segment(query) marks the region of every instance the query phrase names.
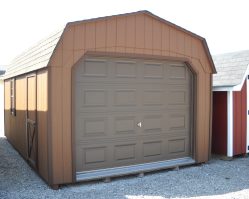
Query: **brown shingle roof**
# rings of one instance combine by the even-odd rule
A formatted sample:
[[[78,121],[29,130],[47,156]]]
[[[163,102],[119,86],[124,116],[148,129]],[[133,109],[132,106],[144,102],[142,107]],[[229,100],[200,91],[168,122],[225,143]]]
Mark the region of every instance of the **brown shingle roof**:
[[[61,36],[63,31],[61,30],[54,33],[48,37],[46,39],[42,40],[32,47],[14,59],[11,63],[7,68],[4,78],[8,78],[36,70],[41,68],[46,67],[59,40]]]

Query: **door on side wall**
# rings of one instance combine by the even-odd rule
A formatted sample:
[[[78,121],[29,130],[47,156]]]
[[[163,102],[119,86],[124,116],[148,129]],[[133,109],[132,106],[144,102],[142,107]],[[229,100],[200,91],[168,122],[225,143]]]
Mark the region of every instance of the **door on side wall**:
[[[37,109],[37,102],[36,98],[37,94],[36,79],[36,75],[32,75],[27,77],[27,105],[26,116],[27,136],[27,155],[29,164],[35,169],[37,169],[37,165],[38,156],[37,158],[38,152],[38,142],[37,138],[38,138],[37,134],[37,130],[36,126],[37,126],[36,122],[37,114],[36,115]]]
[[[193,102],[193,74],[185,63],[177,62],[171,62],[159,60],[116,58],[98,58],[86,58],[77,64],[75,69],[74,84],[74,105],[76,157],[76,180],[81,180],[97,176],[114,175],[131,171],[146,170],[151,170],[159,168],[169,160],[182,161],[192,160]]]

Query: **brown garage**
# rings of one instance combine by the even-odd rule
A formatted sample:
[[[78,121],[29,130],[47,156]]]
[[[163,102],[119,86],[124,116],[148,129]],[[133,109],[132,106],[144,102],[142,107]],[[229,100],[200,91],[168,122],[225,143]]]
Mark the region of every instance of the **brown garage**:
[[[205,39],[154,15],[147,11],[140,11],[132,13],[68,23],[63,31],[55,33],[15,59],[7,70],[5,77],[5,134],[10,142],[40,175],[47,182],[52,186],[80,181],[141,172],[208,161],[210,152],[211,102],[211,81],[215,68],[206,43]]]

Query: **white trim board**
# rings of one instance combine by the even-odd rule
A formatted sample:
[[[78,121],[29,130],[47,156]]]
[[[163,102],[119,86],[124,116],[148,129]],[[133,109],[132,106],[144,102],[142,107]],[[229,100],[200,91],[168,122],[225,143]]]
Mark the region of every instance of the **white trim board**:
[[[228,91],[227,94],[227,156],[229,157],[233,157],[233,91]]]

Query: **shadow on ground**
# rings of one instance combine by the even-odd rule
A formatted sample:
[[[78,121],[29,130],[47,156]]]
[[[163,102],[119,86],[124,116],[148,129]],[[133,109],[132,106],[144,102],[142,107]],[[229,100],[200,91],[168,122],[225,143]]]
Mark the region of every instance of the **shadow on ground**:
[[[217,159],[213,159],[207,164],[182,168],[178,171],[168,170],[146,174],[142,179],[135,176],[116,178],[109,183],[105,183],[101,181],[97,181],[77,184],[73,185],[62,186],[58,191],[52,190],[39,178],[19,155],[10,145],[3,136],[0,140],[0,198],[89,198],[94,198],[98,199],[103,198],[137,199],[144,198],[144,199],[151,198],[159,199],[168,198],[194,198],[198,197],[205,198],[213,197],[218,198],[245,198],[249,197],[249,158],[237,158],[232,161],[224,161]]]

